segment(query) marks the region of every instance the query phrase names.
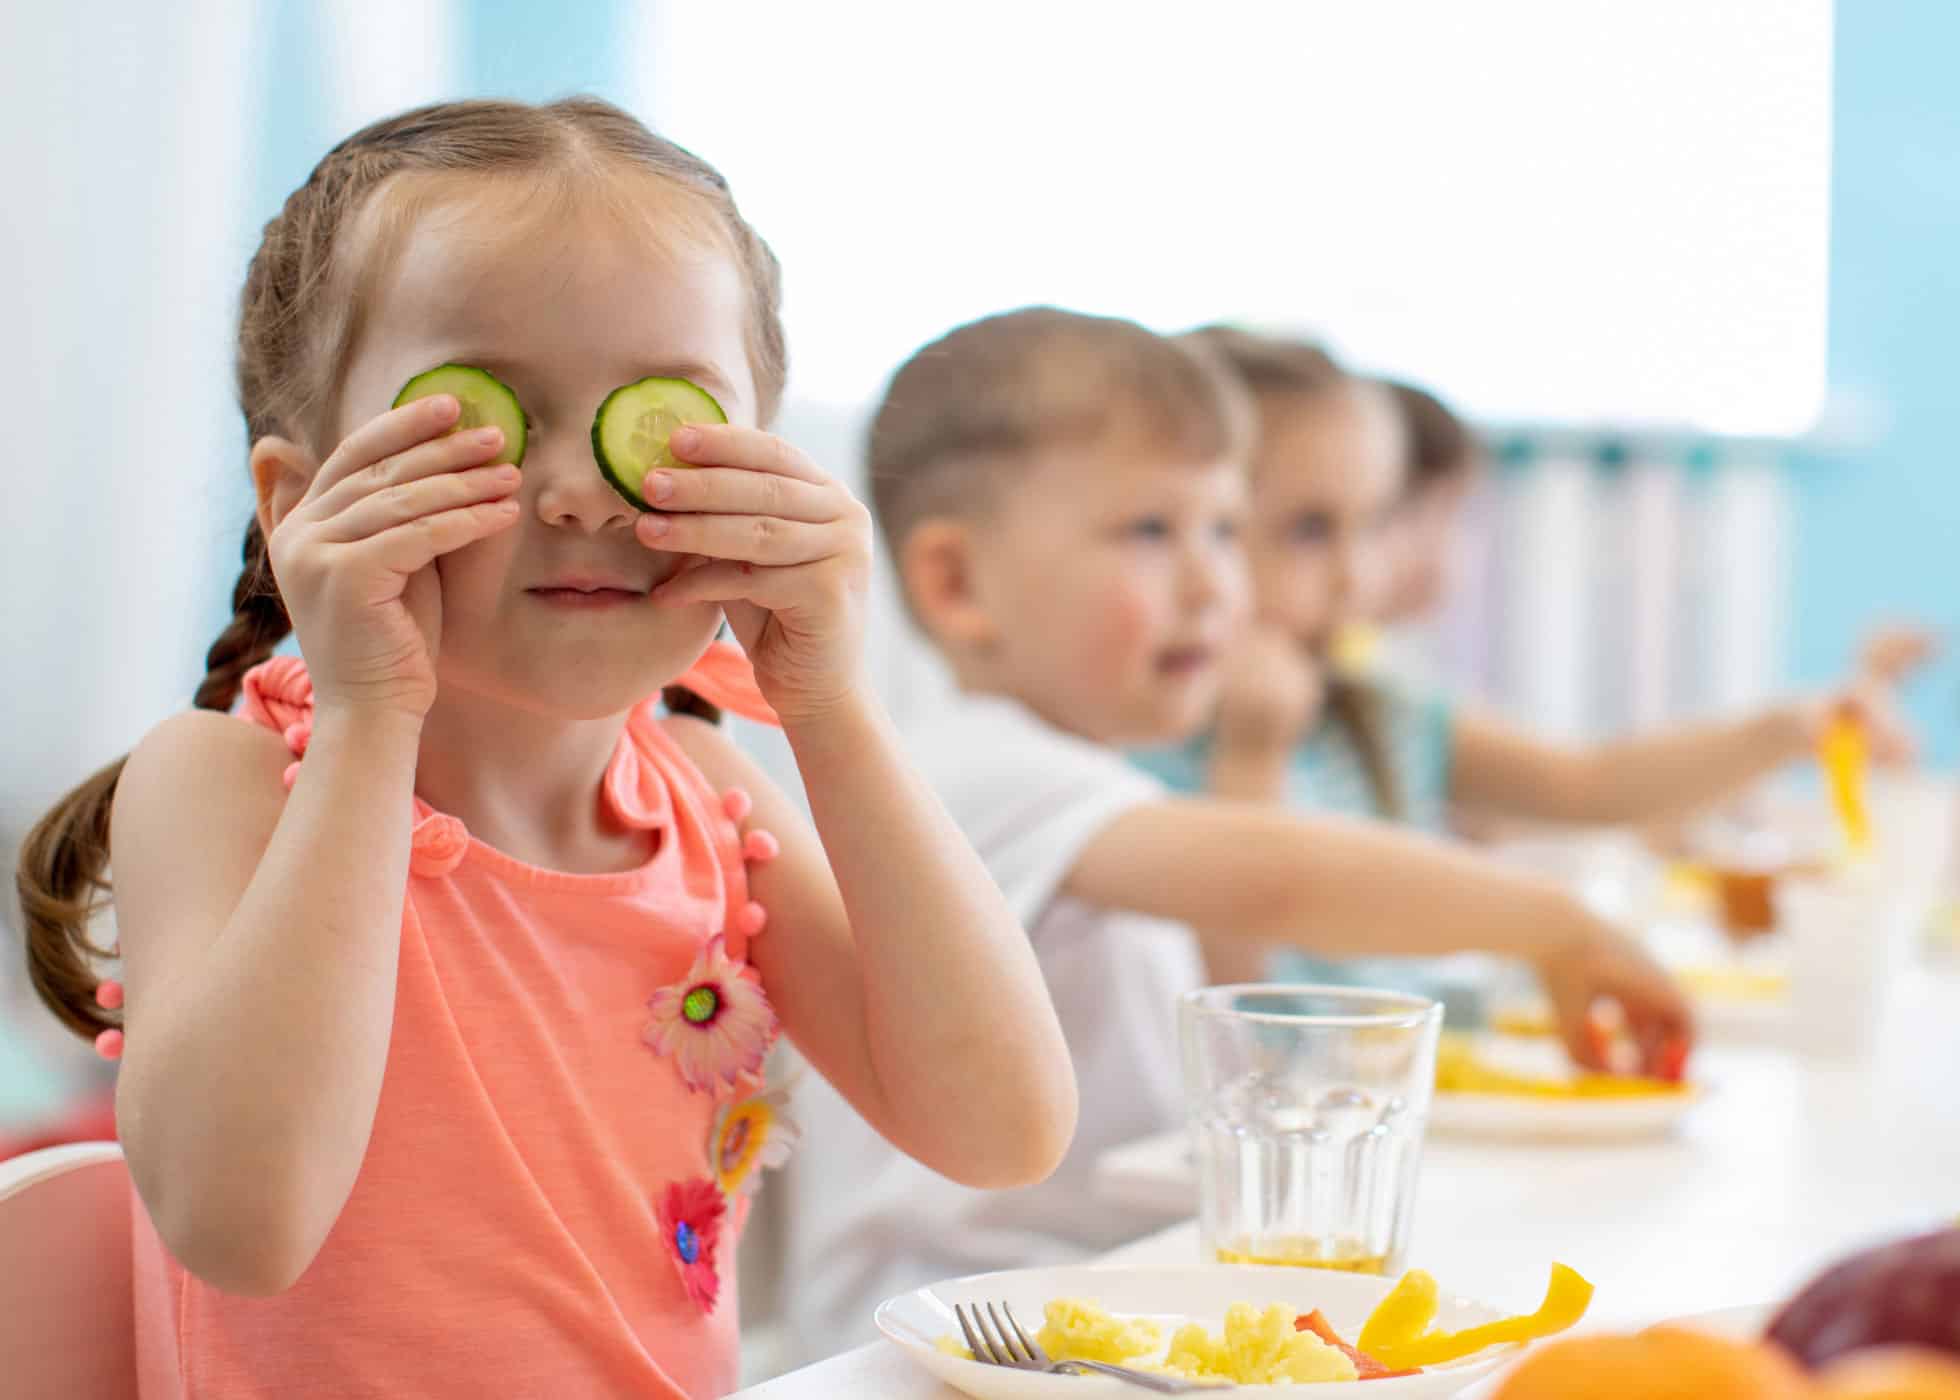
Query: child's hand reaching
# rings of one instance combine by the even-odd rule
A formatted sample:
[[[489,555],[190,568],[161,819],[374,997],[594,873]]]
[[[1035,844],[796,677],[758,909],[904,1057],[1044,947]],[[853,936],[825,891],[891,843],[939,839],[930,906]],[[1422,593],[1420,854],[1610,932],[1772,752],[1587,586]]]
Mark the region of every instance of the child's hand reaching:
[[[1940,637],[1933,629],[1913,624],[1898,624],[1877,627],[1867,634],[1860,645],[1857,668],[1865,677],[1888,687],[1899,685],[1937,656],[1940,650]]]
[[[1686,997],[1668,973],[1630,939],[1587,915],[1587,922],[1538,960],[1538,971],[1567,1048],[1575,1062],[1591,1070],[1608,1070],[1606,1046],[1599,1032],[1596,1006],[1601,1000],[1616,1003],[1623,1014],[1626,1031],[1638,1050],[1642,1073],[1675,1079],[1695,1033]]]
[[[387,411],[351,432],[319,468],[299,502],[270,530],[266,548],[282,599],[304,648],[317,706],[398,711],[419,720],[433,703],[441,617],[440,582],[429,567],[437,558],[506,529],[518,520],[519,468],[486,464],[502,450],[504,436],[496,427],[450,433],[460,410],[454,396],[436,395]]]
[[[656,589],[652,598],[662,604],[719,603],[753,666],[760,689],[786,725],[827,712],[857,684],[870,569],[872,529],[869,513],[848,491],[787,442],[758,429],[730,424],[677,429],[669,442],[673,453],[693,467],[648,475],[642,490],[653,509],[636,523],[637,538],[649,548],[698,556],[700,561]]]
[[[1906,768],[1918,760],[1917,738],[1899,706],[1891,685],[1864,676],[1837,690],[1805,703],[1802,709],[1806,753],[1816,753],[1834,721],[1842,715],[1854,721],[1862,733],[1870,761],[1880,767]]]
[[[1861,728],[1869,760],[1882,767],[1906,767],[1918,760],[1917,738],[1898,704],[1897,690],[1939,654],[1939,636],[1929,629],[1913,625],[1883,626],[1868,634],[1861,645],[1853,677],[1840,688],[1810,702],[1803,711],[1808,749],[1815,753],[1834,719],[1845,714]]]

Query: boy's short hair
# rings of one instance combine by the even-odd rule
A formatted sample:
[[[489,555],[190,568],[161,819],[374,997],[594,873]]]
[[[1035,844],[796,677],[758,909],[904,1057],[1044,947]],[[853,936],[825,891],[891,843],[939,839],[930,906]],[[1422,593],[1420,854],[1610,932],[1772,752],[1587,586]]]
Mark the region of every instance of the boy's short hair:
[[[1204,464],[1245,455],[1254,428],[1250,408],[1231,374],[1204,348],[1181,343],[1128,320],[1082,314],[1051,307],[1029,307],[970,321],[916,352],[893,375],[874,418],[867,446],[867,470],[874,513],[894,555],[921,521],[937,516],[966,517],[988,508],[1005,482],[1037,451],[1119,438],[1147,440],[1168,455]]]

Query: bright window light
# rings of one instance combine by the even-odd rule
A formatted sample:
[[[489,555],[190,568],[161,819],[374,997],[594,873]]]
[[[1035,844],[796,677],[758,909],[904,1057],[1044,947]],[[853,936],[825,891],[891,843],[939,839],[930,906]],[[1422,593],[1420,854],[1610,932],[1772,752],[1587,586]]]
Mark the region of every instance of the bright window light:
[[[983,5],[721,3],[649,5],[636,40],[642,103],[662,130],[717,162],[786,264],[795,392],[805,399],[857,404],[914,347],[967,317],[1038,300],[1127,315],[1167,330],[1221,317],[1318,334],[1352,363],[1422,379],[1485,419],[1679,427],[1745,434],[1802,433],[1821,408],[1825,351],[1831,27],[1829,0],[1426,0],[1190,6],[1003,0]]]

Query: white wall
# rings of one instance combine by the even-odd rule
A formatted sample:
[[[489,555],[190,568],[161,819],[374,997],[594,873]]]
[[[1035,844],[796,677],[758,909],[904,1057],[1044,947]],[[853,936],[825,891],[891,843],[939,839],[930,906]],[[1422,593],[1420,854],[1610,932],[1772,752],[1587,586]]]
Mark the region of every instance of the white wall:
[[[252,108],[246,0],[194,0],[172,7],[14,8],[0,93],[0,149],[10,182],[0,242],[0,376],[12,402],[6,479],[10,504],[0,536],[0,830],[15,831],[48,800],[188,696],[209,633],[213,554],[237,550],[226,515],[245,467],[229,391],[228,330],[244,260],[240,240]]]
[[[1517,421],[1662,422],[1732,433],[1801,433],[1817,412],[1823,393],[1830,151],[1832,9],[1827,0],[1372,0],[1360,3],[1218,0],[1200,10],[1156,0],[1000,0],[975,8],[846,0],[811,6],[725,0],[641,8],[640,105],[665,132],[715,159],[785,261],[799,393],[856,403],[914,346],[973,315],[1046,300],[1172,329],[1211,319],[1247,319],[1321,334],[1355,363],[1439,384],[1477,416]],[[703,55],[740,53],[740,79]]]
[[[0,231],[0,374],[8,396],[7,509],[0,517],[0,849],[10,861],[17,837],[52,799],[188,699],[228,576],[213,560],[234,558],[244,456],[229,388],[229,329],[245,258],[241,239],[256,100],[248,0],[188,0],[173,6],[7,6],[0,47],[0,165],[9,181]],[[22,1116],[59,1080],[89,1073],[86,1051],[28,1003],[16,953],[0,958],[0,1026],[9,1101]]]

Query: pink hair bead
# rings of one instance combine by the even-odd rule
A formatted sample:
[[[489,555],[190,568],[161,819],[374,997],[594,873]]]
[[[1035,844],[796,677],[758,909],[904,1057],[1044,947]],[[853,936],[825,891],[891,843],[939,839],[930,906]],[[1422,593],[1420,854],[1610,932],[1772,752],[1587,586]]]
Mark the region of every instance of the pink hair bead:
[[[95,1000],[98,1006],[106,1010],[118,1010],[124,1005],[124,987],[116,980],[105,980],[98,984],[95,993]]]
[[[753,808],[752,797],[744,790],[738,788],[729,790],[723,794],[722,801],[723,810],[730,820],[739,823],[747,819]]]
[[[760,902],[750,901],[739,911],[736,922],[737,931],[746,937],[754,937],[763,931],[768,921],[768,911]]]
[[[775,859],[780,855],[781,848],[778,839],[770,832],[756,828],[746,834],[743,844],[743,856],[748,862],[758,864],[766,863]]]
[[[113,1027],[102,1031],[96,1038],[94,1044],[96,1053],[104,1059],[113,1061],[121,1058],[124,1047],[124,1032]]]

